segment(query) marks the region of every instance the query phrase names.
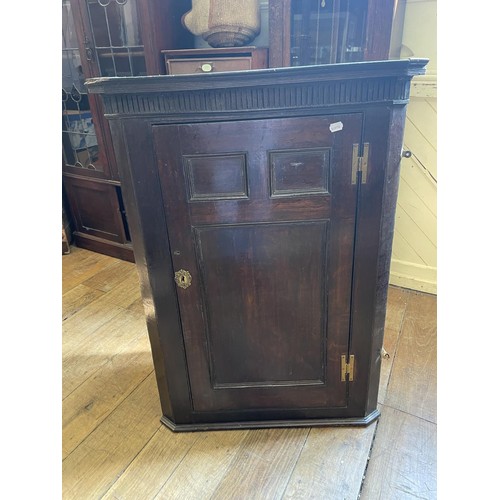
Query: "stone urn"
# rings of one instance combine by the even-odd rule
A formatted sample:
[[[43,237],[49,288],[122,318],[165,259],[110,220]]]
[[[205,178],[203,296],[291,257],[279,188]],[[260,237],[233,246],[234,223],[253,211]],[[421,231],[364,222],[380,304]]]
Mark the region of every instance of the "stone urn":
[[[260,0],[192,0],[192,9],[183,15],[182,24],[192,33],[197,36],[201,36],[211,47],[235,47],[247,45],[260,33]]]

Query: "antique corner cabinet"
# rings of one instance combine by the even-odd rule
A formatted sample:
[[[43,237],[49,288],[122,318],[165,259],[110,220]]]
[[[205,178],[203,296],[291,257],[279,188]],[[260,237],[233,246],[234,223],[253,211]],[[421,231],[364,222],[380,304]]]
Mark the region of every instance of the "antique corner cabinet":
[[[163,414],[162,421],[175,431],[227,428],[308,425],[366,425],[378,417],[377,400],[388,281],[405,112],[412,75],[422,74],[427,60],[411,59],[192,75],[93,79],[87,83],[90,95],[101,95],[115,145],[140,278]]]

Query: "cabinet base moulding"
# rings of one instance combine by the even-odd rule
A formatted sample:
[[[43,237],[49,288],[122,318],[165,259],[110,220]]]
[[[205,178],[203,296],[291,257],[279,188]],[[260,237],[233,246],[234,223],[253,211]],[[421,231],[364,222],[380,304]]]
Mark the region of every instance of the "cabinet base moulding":
[[[348,418],[314,419],[275,420],[249,421],[221,422],[207,423],[180,424],[176,424],[166,416],[161,416],[161,422],[171,430],[175,432],[209,431],[224,430],[252,429],[271,428],[308,427],[357,426],[367,426],[376,421],[380,416],[379,410],[375,410],[365,417]]]

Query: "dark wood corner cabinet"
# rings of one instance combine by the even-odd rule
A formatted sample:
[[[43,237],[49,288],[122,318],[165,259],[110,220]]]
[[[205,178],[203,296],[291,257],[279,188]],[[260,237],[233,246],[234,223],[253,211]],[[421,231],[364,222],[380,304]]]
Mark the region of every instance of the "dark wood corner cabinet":
[[[227,428],[305,425],[366,425],[378,417],[377,401],[387,290],[405,113],[412,75],[422,74],[427,60],[367,62],[209,74],[127,78],[98,78],[88,82],[89,95],[102,97],[105,115],[109,119],[142,288],[164,422],[171,430],[182,431]]]

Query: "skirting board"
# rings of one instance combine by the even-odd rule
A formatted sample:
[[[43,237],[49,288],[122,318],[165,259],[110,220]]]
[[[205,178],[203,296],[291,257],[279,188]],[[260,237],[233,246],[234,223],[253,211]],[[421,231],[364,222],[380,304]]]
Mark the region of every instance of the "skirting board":
[[[393,285],[433,294],[437,295],[437,268],[393,259],[391,262],[390,277],[389,283]]]

